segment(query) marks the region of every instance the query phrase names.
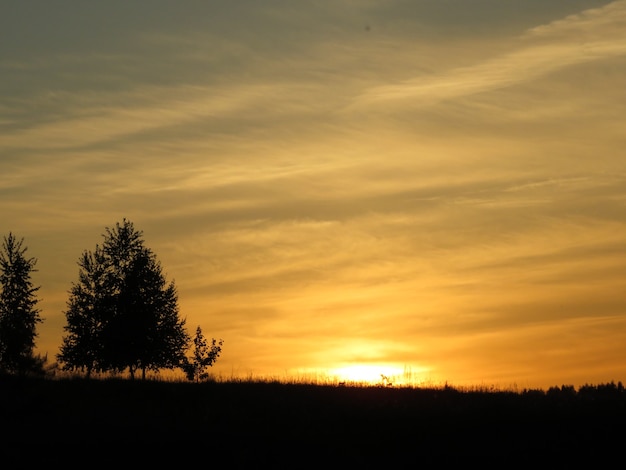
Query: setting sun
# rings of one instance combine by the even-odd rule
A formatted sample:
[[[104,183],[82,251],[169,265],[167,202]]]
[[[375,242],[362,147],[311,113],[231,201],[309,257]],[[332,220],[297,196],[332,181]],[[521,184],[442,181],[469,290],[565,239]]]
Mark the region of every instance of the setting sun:
[[[339,382],[362,384],[370,384],[368,385],[379,384],[389,386],[394,384],[399,385],[403,377],[404,369],[393,366],[389,366],[377,364],[361,364],[359,365],[351,365],[335,368],[330,371],[330,375],[337,378]]]

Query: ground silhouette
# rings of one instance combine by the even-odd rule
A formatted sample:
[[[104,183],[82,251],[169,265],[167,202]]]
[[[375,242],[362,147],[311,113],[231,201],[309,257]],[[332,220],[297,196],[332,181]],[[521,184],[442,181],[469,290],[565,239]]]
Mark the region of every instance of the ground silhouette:
[[[560,466],[588,461],[597,465],[621,456],[625,436],[626,396],[621,385],[586,386],[577,391],[569,387],[555,387],[547,391],[462,391],[452,387],[414,388],[343,386],[270,382],[210,382],[206,383],[83,379],[31,379],[3,377],[0,384],[0,420],[6,433],[1,445],[4,459],[26,457],[15,451],[20,443],[34,441],[54,449],[99,449],[101,459],[122,459],[119,453],[107,453],[104,449],[134,448],[143,460],[156,459],[162,463],[177,458],[179,463],[197,453],[212,459],[221,456],[229,468],[264,465],[285,468],[320,465],[326,462],[364,467],[408,463],[411,469],[431,462],[440,465],[466,465],[472,461],[499,464],[498,468],[522,464],[553,463]],[[64,459],[57,453],[44,452],[49,463],[51,458]]]

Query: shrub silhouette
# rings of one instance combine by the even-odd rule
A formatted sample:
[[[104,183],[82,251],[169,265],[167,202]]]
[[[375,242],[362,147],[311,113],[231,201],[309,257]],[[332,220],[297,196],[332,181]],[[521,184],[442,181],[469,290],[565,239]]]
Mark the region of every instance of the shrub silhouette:
[[[210,347],[207,343],[200,326],[198,326],[193,340],[193,345],[192,358],[185,363],[184,368],[188,380],[197,382],[206,381],[209,377],[207,370],[217,359],[221,352],[221,347],[224,341],[220,339],[218,343],[213,337]]]

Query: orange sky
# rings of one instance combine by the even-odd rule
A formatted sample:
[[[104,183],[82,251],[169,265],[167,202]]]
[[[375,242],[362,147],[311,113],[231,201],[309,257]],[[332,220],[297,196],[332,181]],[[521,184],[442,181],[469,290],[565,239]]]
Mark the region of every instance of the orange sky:
[[[147,1],[80,4],[73,2],[13,2],[0,17],[0,234],[24,237],[30,255],[39,259],[33,281],[41,287],[37,351],[54,359],[62,339],[67,292],[78,275],[77,257],[100,242],[105,229],[126,217],[134,223],[178,287],[180,309],[192,334],[199,324],[207,337],[224,338],[223,353],[212,371],[223,376],[299,377],[365,370],[367,378],[408,372],[414,382],[533,387],[626,380],[626,1],[541,0],[409,1],[372,0],[163,2]]]

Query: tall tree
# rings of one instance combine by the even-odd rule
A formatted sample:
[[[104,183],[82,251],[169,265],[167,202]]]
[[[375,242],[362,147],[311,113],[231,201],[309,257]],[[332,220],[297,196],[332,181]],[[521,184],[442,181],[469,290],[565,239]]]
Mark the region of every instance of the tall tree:
[[[36,259],[26,257],[27,248],[23,244],[23,239],[19,240],[11,233],[4,237],[0,255],[0,370],[11,373],[24,373],[42,367],[42,359],[33,355],[37,333],[36,328],[37,324],[43,321],[36,306],[38,302],[36,294],[39,288],[34,286],[31,279],[31,274],[35,271]]]
[[[71,287],[66,314],[67,324],[64,328],[68,334],[63,338],[60,353],[57,357],[65,370],[84,370],[88,375],[93,371],[122,371],[127,369],[133,379],[137,370],[141,370],[144,379],[147,370],[171,369],[184,366],[185,355],[190,339],[185,329],[185,320],[180,318],[178,307],[178,297],[174,282],[167,282],[155,254],[145,246],[141,231],[136,231],[132,222],[125,219],[113,228],[106,228],[102,246],[96,246],[95,252],[84,252],[79,261],[79,281]]]
[[[63,340],[57,360],[65,364],[65,369],[77,369],[85,372],[87,377],[91,377],[91,372],[103,370],[100,359],[102,355],[101,331],[107,317],[107,294],[105,278],[106,264],[101,247],[97,246],[94,252],[84,251],[78,262],[80,268],[78,282],[72,285],[66,311],[67,325],[63,328],[69,333]]]

